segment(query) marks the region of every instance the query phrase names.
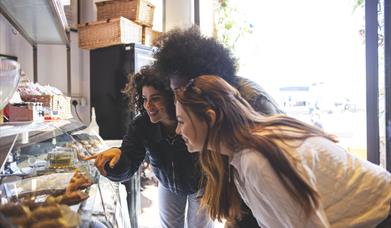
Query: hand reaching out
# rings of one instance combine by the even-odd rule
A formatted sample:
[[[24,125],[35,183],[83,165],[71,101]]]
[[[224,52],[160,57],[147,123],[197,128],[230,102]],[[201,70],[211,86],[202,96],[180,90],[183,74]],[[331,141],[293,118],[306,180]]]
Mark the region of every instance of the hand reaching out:
[[[101,175],[106,176],[107,174],[105,169],[104,168],[105,164],[108,162],[109,162],[109,166],[112,168],[116,165],[120,157],[122,152],[121,151],[119,148],[111,148],[107,150],[102,152],[85,158],[85,160],[90,160],[95,159],[95,165],[101,174]]]

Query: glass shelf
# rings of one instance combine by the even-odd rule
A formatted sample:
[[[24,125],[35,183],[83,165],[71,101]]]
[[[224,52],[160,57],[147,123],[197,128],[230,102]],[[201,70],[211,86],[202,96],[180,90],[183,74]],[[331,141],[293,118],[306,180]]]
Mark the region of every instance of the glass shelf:
[[[8,124],[0,125],[0,168],[2,168],[6,160],[9,153],[16,147],[25,147],[33,145],[39,142],[47,140],[55,137],[65,133],[69,133],[77,131],[85,128],[86,126],[80,122],[76,120],[72,119],[63,120],[48,122],[32,122],[24,124]]]

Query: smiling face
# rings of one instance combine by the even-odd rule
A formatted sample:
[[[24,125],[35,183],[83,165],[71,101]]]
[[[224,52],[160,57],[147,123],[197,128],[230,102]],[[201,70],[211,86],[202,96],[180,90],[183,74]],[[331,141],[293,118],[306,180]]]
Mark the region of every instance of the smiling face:
[[[167,106],[165,97],[164,97],[160,91],[151,86],[145,86],[142,88],[143,106],[147,113],[152,123],[165,122],[171,121],[170,120],[170,118],[167,112]]]
[[[197,152],[201,151],[206,138],[208,126],[206,122],[199,119],[190,111],[186,112],[178,101],[176,104],[176,110],[178,125],[177,123],[176,133],[181,135],[187,146],[189,152]]]

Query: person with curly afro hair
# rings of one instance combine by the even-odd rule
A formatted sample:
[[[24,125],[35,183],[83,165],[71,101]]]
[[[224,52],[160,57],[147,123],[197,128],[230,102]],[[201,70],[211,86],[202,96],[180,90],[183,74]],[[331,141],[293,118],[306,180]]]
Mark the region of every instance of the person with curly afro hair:
[[[203,75],[216,75],[221,77],[238,90],[241,94],[252,106],[255,110],[263,114],[269,115],[279,113],[283,113],[277,104],[273,99],[261,86],[250,80],[236,75],[236,61],[230,50],[226,48],[214,38],[203,36],[197,27],[195,26],[186,29],[174,29],[162,35],[159,40],[160,49],[156,52],[154,56],[156,60],[154,64],[157,70],[161,75],[170,79],[171,87],[173,89],[185,86],[190,79]]]
[[[226,48],[214,38],[203,36],[197,26],[186,29],[174,29],[162,35],[159,40],[159,49],[154,56],[156,60],[154,65],[160,75],[170,79],[170,85],[173,90],[186,86],[190,80],[202,75],[215,75],[221,77],[239,91],[241,95],[256,111],[265,115],[270,115],[283,113],[271,96],[267,94],[263,88],[254,82],[250,80],[236,75],[236,61],[230,50]],[[224,224],[226,228],[237,227],[247,228],[258,227],[257,223],[248,207],[242,201],[242,216],[235,221],[228,221]]]

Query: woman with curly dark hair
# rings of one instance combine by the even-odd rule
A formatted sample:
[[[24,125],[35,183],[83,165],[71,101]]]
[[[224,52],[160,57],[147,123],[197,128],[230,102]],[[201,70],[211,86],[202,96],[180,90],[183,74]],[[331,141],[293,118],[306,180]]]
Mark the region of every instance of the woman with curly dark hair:
[[[132,77],[125,91],[130,97],[130,107],[138,114],[129,125],[128,132],[124,137],[120,148],[112,148],[88,158],[95,159],[95,165],[101,174],[114,181],[124,181],[129,179],[138,169],[147,154],[153,171],[159,182],[159,206],[160,218],[162,227],[184,227],[186,217],[186,223],[188,228],[213,227],[213,222],[207,214],[206,210],[200,209],[199,192],[201,173],[198,161],[198,155],[189,153],[182,138],[174,133],[177,125],[175,114],[174,97],[168,81],[159,77],[154,69],[150,67],[146,67]]]

